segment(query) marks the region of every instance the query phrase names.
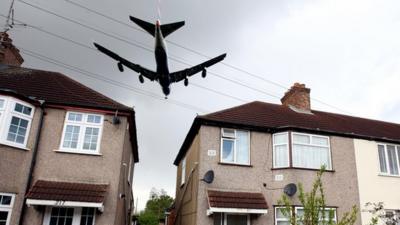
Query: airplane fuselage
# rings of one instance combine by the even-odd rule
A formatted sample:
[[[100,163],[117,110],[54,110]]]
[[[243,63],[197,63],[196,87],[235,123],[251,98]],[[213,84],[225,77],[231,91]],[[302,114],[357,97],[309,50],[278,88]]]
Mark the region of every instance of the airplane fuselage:
[[[170,83],[171,83],[169,75],[168,60],[167,51],[165,42],[164,38],[160,29],[159,21],[157,21],[155,33],[155,58],[157,66],[157,74],[159,74],[159,78],[158,81],[160,84],[162,88],[163,93],[167,96],[169,95],[170,91]]]

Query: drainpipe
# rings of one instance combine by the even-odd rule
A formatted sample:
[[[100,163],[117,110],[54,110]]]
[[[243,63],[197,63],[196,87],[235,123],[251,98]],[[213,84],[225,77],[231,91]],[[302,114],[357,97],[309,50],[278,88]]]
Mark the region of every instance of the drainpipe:
[[[36,164],[37,154],[39,144],[42,130],[44,117],[45,101],[43,100],[39,100],[41,111],[39,122],[38,130],[35,138],[35,142],[34,146],[32,150],[32,158],[29,170],[27,185],[26,185],[24,193],[24,198],[23,203],[21,207],[21,211],[19,221],[19,225],[23,225],[24,220],[25,216],[26,206],[26,198],[25,196],[31,186],[33,177],[34,168]]]

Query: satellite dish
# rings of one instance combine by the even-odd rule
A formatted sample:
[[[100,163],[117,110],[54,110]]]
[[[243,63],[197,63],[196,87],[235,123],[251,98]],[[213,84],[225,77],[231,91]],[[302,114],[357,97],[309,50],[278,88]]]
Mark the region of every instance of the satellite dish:
[[[287,184],[284,188],[284,193],[289,196],[291,197],[292,196],[297,192],[297,188],[296,184],[292,183]]]
[[[210,170],[206,172],[202,180],[209,184],[211,184],[213,182],[214,178],[214,171],[212,170]]]

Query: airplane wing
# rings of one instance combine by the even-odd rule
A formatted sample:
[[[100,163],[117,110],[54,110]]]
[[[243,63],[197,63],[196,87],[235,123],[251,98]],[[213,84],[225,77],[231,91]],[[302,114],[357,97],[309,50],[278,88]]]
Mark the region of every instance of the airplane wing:
[[[178,82],[203,70],[204,69],[209,67],[223,60],[226,56],[226,54],[221,54],[223,55],[218,56],[203,63],[180,71],[174,72],[170,74],[170,77],[173,82]]]
[[[154,72],[141,66],[137,64],[135,64],[121,57],[115,53],[96,43],[94,43],[94,46],[101,52],[117,61],[123,65],[142,75],[152,81],[158,78],[158,75]]]

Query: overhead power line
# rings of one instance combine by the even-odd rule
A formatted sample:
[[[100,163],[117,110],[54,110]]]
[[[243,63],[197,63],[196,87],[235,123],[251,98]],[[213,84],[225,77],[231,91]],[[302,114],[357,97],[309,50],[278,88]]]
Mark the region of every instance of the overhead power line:
[[[124,83],[113,80],[99,74],[88,71],[81,68],[64,63],[58,60],[53,59],[38,53],[19,47],[24,54],[60,67],[73,71],[85,76],[98,80],[106,82],[107,84],[111,84],[115,86],[129,90],[139,94],[159,100],[164,101],[162,102],[173,104],[193,111],[205,113],[209,111],[177,100],[172,99],[164,100],[164,97],[154,93],[147,91],[142,90],[129,85],[124,84]]]
[[[124,42],[133,46],[138,47],[144,50],[148,51],[152,53],[153,51],[154,50],[142,46],[143,44],[138,42],[134,42],[128,41],[115,35],[111,35],[106,32],[101,30],[82,23],[78,21],[74,20],[53,12],[43,8],[24,1],[22,0],[18,0],[18,2],[25,4],[41,11],[52,15],[62,19],[78,25],[101,34],[115,39]],[[215,76],[219,78],[230,82],[247,88],[254,91],[267,95],[274,98],[280,99],[280,98],[277,94],[272,94],[263,90],[254,88],[249,85],[243,83],[243,82],[231,79],[219,74],[212,72],[209,71],[208,73]],[[192,66],[192,65],[174,56],[170,55],[169,58],[170,59],[174,61],[178,62],[187,66]]]
[[[111,35],[106,32],[88,25],[84,24],[80,22],[66,17],[38,6],[29,3],[22,0],[17,1],[41,11],[52,15],[62,19],[99,33],[115,39],[126,43],[150,52],[152,52],[152,50],[144,44],[136,41],[132,42],[115,35]],[[219,74],[212,72],[208,73],[217,77],[247,88],[254,91],[264,94],[277,99],[281,98],[275,94],[270,93],[247,85],[242,82],[228,78]],[[287,90],[287,88],[279,83],[268,80],[261,76],[254,74],[235,66],[222,62],[222,64],[228,66],[233,69],[240,71],[246,74],[265,81],[266,82],[270,83]],[[102,16],[105,16],[106,18],[118,23],[121,23],[127,26],[134,27],[123,22],[110,17],[89,8],[82,6],[87,10]],[[171,43],[177,46],[207,58],[211,58],[210,57],[202,53],[192,49],[186,47],[179,44],[170,42]],[[318,99],[312,98],[312,99],[322,104],[343,112],[349,113],[348,112],[330,104]],[[191,66],[191,64],[184,62],[186,61],[181,60],[174,56],[170,55],[170,59],[188,66]],[[76,6],[80,6],[80,4],[75,3]],[[135,28],[133,29],[140,30]]]
[[[120,20],[116,19],[98,11],[92,9],[76,2],[71,0],[64,0],[67,2],[77,7],[85,10],[97,15],[105,18],[109,20],[125,26],[133,29],[143,33],[147,33],[146,32],[130,24]],[[235,70],[246,74],[252,77],[265,82],[286,90],[288,90],[288,88],[282,84],[279,83],[263,77],[254,73],[252,73],[237,66],[222,61],[220,64],[224,65],[230,68]],[[211,60],[212,57],[201,52],[172,41],[168,40],[166,40],[168,43],[175,46],[193,53]],[[325,102],[316,98],[310,98],[313,100],[322,104],[343,112],[350,113],[340,108]]]
[[[30,25],[28,26],[39,31],[47,34],[54,37],[58,38],[76,45],[80,46],[93,51],[98,52],[95,48],[73,40],[46,30],[45,30],[42,28]],[[193,82],[190,83],[190,84],[201,89],[208,90],[206,91],[212,92],[219,95],[233,99],[245,103],[243,102],[247,102],[247,100],[242,99],[238,97],[221,92],[204,86]],[[0,17],[5,17],[4,15],[0,14]]]

